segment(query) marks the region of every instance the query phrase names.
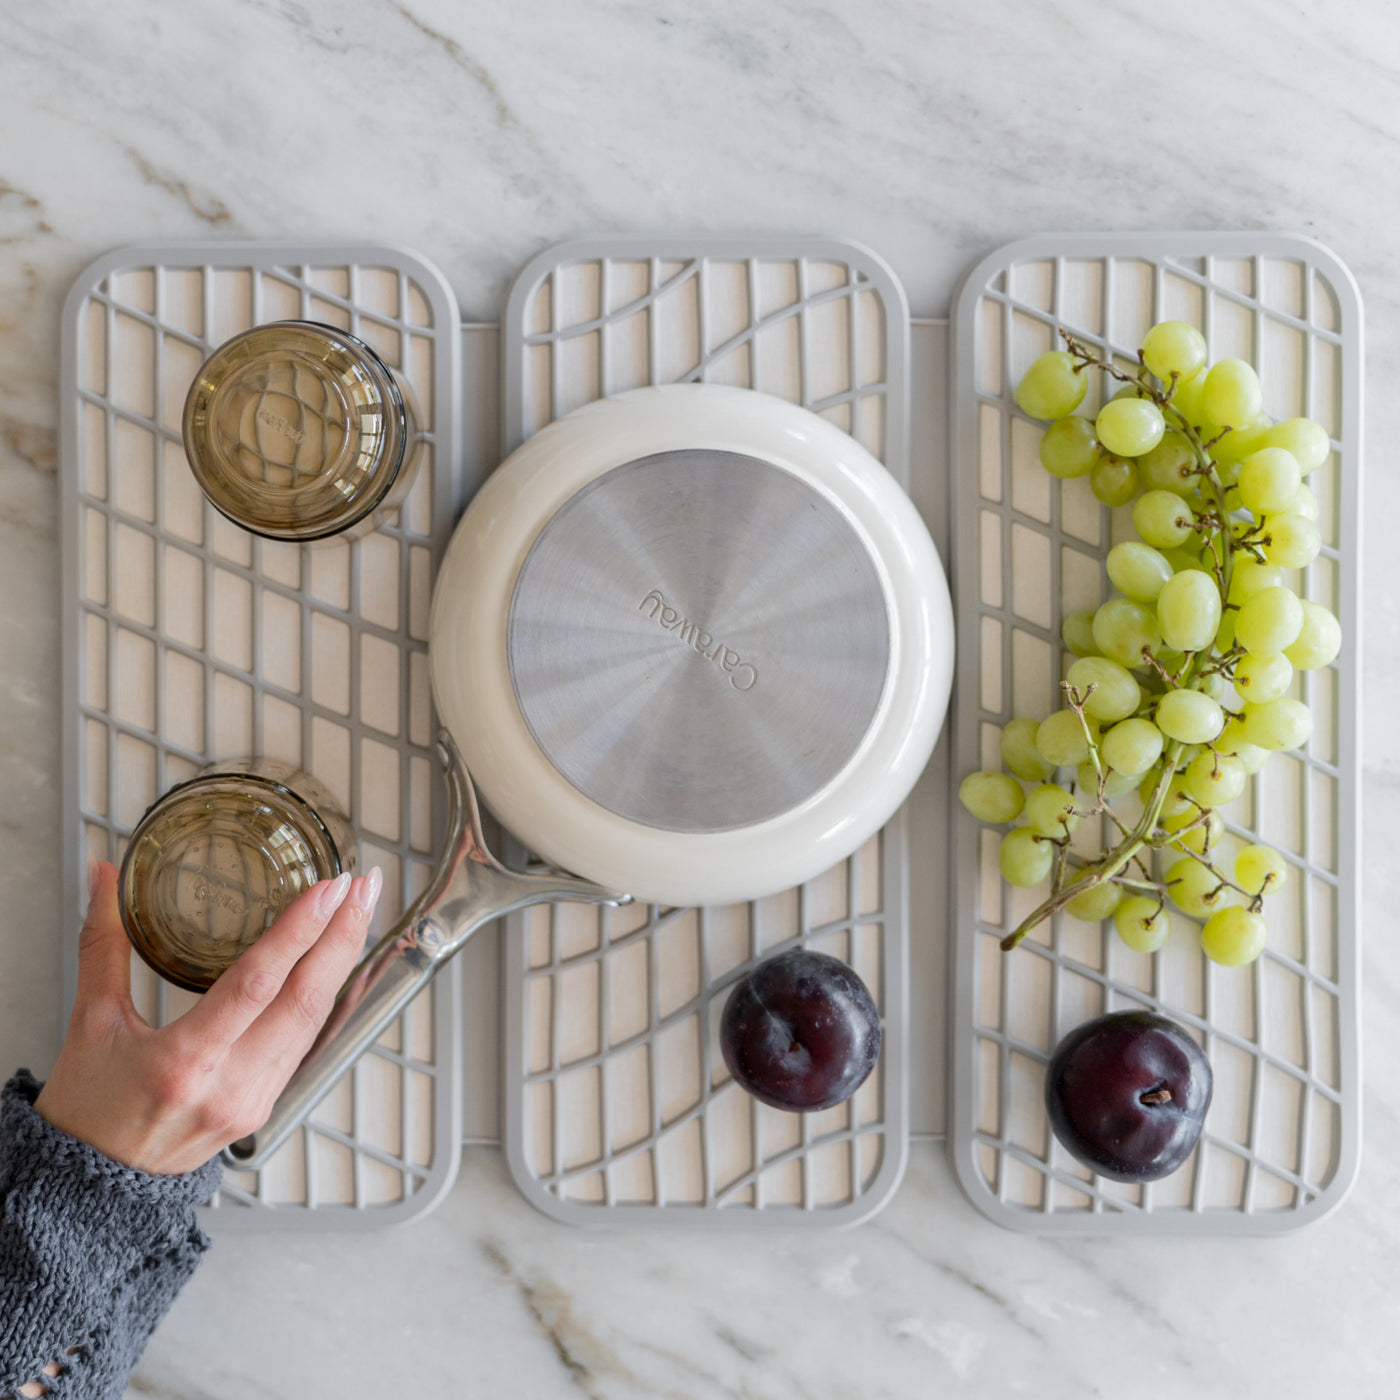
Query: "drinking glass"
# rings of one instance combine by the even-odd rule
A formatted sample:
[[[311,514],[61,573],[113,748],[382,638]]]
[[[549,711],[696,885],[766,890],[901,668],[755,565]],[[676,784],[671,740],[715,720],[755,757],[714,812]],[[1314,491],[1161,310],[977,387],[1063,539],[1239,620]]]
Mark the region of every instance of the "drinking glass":
[[[370,532],[399,505],[411,485],[422,453],[419,419],[410,395],[382,359],[365,342],[342,330],[308,321],[281,321],[252,328],[223,343],[201,367],[186,398],[182,433],[189,463],[205,495],[222,514],[253,533],[280,540],[313,541],[348,533],[353,537]]]
[[[259,759],[212,765],[169,791],[148,810],[133,833],[121,867],[118,889],[121,917],[129,939],[144,961],[169,982],[193,991],[205,991],[240,954],[253,944],[288,904],[315,883],[356,868],[357,854],[352,826],[324,785],[303,771],[275,760]]]

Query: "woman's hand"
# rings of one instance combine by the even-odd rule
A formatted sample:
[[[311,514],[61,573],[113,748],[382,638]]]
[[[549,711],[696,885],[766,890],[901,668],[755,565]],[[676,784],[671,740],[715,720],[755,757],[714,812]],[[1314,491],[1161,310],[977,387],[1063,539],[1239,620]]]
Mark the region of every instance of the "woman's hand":
[[[130,946],[118,913],[116,869],[108,863],[94,866],[87,919],[81,936],[76,1000],[61,1056],[34,1106],[47,1121],[115,1160],[153,1174],[181,1174],[197,1168],[231,1142],[259,1128],[332,1009],[337,992],[360,956],[382,881],[379,869],[352,881],[348,874],[313,887],[289,906],[260,939],[224,973],[196,1006],[165,1027],[153,1028],[138,1014],[130,995]]]

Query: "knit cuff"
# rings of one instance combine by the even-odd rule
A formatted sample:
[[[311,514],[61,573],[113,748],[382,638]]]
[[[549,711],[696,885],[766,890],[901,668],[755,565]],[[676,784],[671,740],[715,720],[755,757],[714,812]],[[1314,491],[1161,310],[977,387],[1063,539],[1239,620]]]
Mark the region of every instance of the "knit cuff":
[[[33,1106],[43,1085],[28,1070],[20,1068],[0,1093],[0,1139],[8,1164],[0,1156],[0,1186],[19,1187],[31,1173],[42,1172],[47,1183],[82,1220],[93,1225],[124,1226],[124,1241],[138,1248],[147,1239],[159,1240],[169,1237],[165,1227],[173,1221],[184,1222],[189,1208],[206,1202],[220,1184],[221,1170],[218,1157],[183,1175],[155,1175],[121,1164],[48,1122]]]
[[[210,1244],[195,1220],[194,1207],[208,1198],[220,1183],[217,1158],[187,1175],[157,1176],[120,1164],[47,1122],[33,1107],[41,1085],[23,1069],[0,1090],[0,1395],[37,1376],[38,1369],[77,1345],[84,1353],[51,1390],[66,1393],[73,1382],[85,1397],[119,1396],[145,1342]]]

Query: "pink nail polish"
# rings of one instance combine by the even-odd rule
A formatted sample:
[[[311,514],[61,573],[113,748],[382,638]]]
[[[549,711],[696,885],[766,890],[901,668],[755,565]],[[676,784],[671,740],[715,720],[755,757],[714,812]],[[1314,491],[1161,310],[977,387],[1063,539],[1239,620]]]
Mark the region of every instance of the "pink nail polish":
[[[351,886],[352,878],[349,872],[343,872],[333,881],[323,886],[318,900],[317,909],[318,915],[323,919],[329,919],[345,900]]]

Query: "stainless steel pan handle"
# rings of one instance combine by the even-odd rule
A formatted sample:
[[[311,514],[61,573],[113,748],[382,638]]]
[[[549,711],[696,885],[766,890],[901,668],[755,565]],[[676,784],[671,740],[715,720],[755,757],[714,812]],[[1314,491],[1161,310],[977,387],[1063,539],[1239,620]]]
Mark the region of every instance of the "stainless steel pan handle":
[[[629,897],[568,875],[528,875],[508,869],[487,849],[481,830],[479,810],[471,780],[454,743],[444,730],[440,733],[438,748],[450,794],[449,830],[443,856],[428,888],[354,971],[339,994],[335,1007],[313,1046],[278,1099],[267,1121],[257,1132],[230,1145],[222,1155],[227,1166],[244,1171],[259,1169],[416,995],[482,925],[516,909],[560,898],[604,905],[625,903]]]

